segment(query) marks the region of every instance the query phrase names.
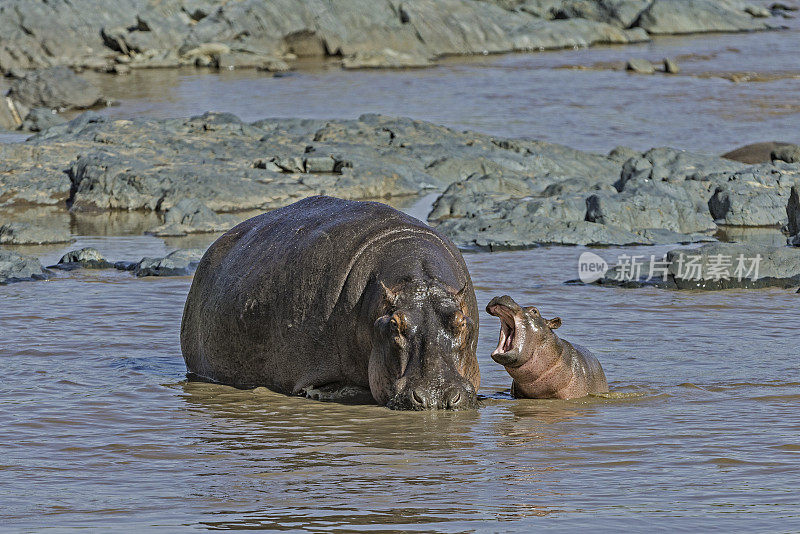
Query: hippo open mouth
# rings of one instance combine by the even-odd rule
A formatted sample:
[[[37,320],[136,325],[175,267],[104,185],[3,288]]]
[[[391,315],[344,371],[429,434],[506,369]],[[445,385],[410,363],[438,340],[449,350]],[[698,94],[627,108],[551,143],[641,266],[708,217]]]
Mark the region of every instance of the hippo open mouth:
[[[509,367],[514,367],[521,364],[520,357],[520,337],[525,337],[518,334],[517,315],[512,306],[519,307],[509,297],[502,297],[499,299],[493,299],[486,308],[488,313],[499,318],[501,322],[501,328],[498,345],[491,355],[496,362]],[[509,303],[502,302],[502,298],[508,298]]]

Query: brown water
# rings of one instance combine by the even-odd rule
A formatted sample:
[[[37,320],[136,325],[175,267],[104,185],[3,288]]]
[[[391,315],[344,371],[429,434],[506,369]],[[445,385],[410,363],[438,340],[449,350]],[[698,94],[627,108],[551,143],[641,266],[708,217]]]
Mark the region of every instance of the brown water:
[[[481,305],[503,292],[564,320],[561,336],[592,348],[604,366],[612,391],[608,396],[566,401],[510,400],[508,375],[488,357],[497,340],[498,320],[482,312],[479,352],[484,400],[480,410],[454,413],[397,413],[378,407],[349,407],[186,381],[178,340],[179,322],[191,278],[136,279],[115,271],[61,273],[52,281],[0,286],[0,529],[31,531],[81,528],[166,531],[247,528],[326,531],[504,531],[561,530],[800,531],[800,347],[797,294],[783,290],[680,292],[566,286],[561,283],[576,276],[580,248],[544,248],[528,251],[466,254]],[[139,74],[112,80],[123,105],[104,111],[118,116],[145,113],[174,117],[214,109],[234,111],[250,121],[263,116],[354,116],[367,111],[401,114],[509,135],[529,135],[600,151],[622,143],[645,149],[661,143],[718,152],[739,144],[772,138],[798,141],[797,112],[757,113],[761,102],[798,103],[798,80],[735,84],[720,78],[631,76],[622,72],[560,69],[565,63],[587,65],[641,54],[650,57],[719,51],[715,60],[682,60],[686,72],[739,71],[757,63],[767,73],[797,50],[797,32],[659,40],[655,45],[548,54],[493,57],[451,63],[431,71],[346,73],[318,70],[275,79],[254,73],[203,74],[179,72]],[[67,218],[51,214],[79,238],[73,245],[19,248],[52,264],[65,250],[92,245],[113,260],[162,255],[175,247],[206,245],[208,237],[166,242],[139,234],[154,221],[128,216]],[[419,217],[431,198],[403,208]],[[622,249],[594,250],[611,262]],[[648,256],[670,247],[633,249]],[[734,41],[742,52],[724,52]]]
[[[488,357],[499,333],[497,320],[482,312],[479,354],[485,399],[478,411],[447,413],[400,413],[377,407],[350,407],[286,397],[261,389],[249,391],[185,381],[178,339],[180,316],[191,278],[136,279],[117,272],[75,272],[44,282],[0,286],[3,376],[0,380],[0,517],[3,525],[26,529],[115,526],[122,529],[254,528],[331,530],[526,531],[539,526],[568,532],[581,528],[782,531],[800,530],[800,500],[796,499],[800,469],[800,391],[797,295],[785,290],[690,292],[564,286],[562,282],[575,276],[580,248],[540,248],[532,251],[466,255],[481,304],[503,292],[563,319],[562,337],[591,347],[603,363],[612,391],[608,396],[568,401],[510,400],[508,375]],[[168,248],[158,238],[136,237],[81,237],[74,246],[93,245],[113,259],[163,254]],[[49,247],[38,251],[49,262],[69,247]],[[622,250],[602,249],[599,254],[611,261]],[[641,248],[643,255],[663,250]]]

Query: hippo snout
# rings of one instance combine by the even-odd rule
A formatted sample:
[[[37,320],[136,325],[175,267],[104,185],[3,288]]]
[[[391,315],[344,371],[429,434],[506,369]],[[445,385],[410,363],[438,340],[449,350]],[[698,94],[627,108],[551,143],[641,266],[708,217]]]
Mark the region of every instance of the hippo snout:
[[[505,353],[496,351],[490,355],[494,361],[506,367],[510,367],[515,368],[521,366],[525,361],[518,349],[515,349]]]
[[[447,410],[468,409],[477,407],[477,396],[470,382],[463,384],[454,385],[443,389],[426,386],[419,386],[411,387],[400,393],[388,404],[388,408],[399,410],[413,410],[417,411],[428,410]]]

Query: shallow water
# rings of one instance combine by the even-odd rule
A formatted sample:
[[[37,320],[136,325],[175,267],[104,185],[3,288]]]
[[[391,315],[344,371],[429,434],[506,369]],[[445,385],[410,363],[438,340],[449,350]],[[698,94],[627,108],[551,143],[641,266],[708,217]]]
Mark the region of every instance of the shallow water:
[[[531,251],[465,254],[481,305],[503,292],[564,320],[560,335],[593,349],[603,364],[612,390],[609,395],[569,401],[509,400],[510,377],[488,357],[496,343],[499,322],[482,311],[479,350],[484,400],[480,410],[450,413],[400,413],[373,406],[351,407],[186,381],[177,332],[190,277],[139,279],[114,271],[60,273],[51,281],[0,286],[0,524],[7,528],[35,531],[82,528],[159,531],[258,528],[324,531],[529,531],[539,527],[553,530],[800,531],[800,391],[797,293],[784,290],[693,292],[566,286],[562,282],[576,277],[581,247],[543,247]],[[797,32],[661,39],[648,45],[452,61],[426,71],[345,73],[319,68],[276,79],[252,71],[215,74],[168,71],[102,79],[122,105],[102,111],[115,116],[182,116],[212,109],[233,111],[249,121],[267,116],[354,117],[365,111],[404,115],[506,135],[532,136],[598,151],[623,143],[643,149],[660,144],[719,152],[744,143],[772,139],[800,141],[797,125],[800,83],[788,77],[800,72],[796,54]],[[177,247],[206,245],[210,236],[165,241],[140,234],[158,221],[130,214],[68,216],[47,210],[29,214],[69,226],[78,240],[69,246],[15,247],[53,264],[65,250],[94,245],[112,261],[161,255]],[[638,54],[651,58],[695,54],[680,61],[686,76],[636,76],[610,70],[570,70],[562,66],[618,62]],[[781,75],[770,82],[735,83],[706,75],[750,70]],[[431,199],[398,206],[420,218]],[[593,249],[612,264],[622,249]],[[642,247],[625,253],[660,254],[670,247]]]
[[[796,497],[800,440],[800,380],[797,374],[797,294],[782,290],[706,292],[679,292],[564,286],[562,282],[575,276],[580,248],[543,248],[530,251],[466,255],[481,304],[502,292],[564,319],[561,336],[593,348],[603,364],[613,392],[607,396],[568,401],[508,400],[509,377],[490,357],[498,331],[498,320],[482,312],[479,352],[484,400],[480,410],[454,413],[397,413],[378,407],[351,407],[287,397],[261,389],[249,391],[185,381],[177,332],[190,278],[135,279],[124,273],[103,271],[62,274],[52,281],[0,286],[3,376],[0,380],[1,520],[20,528],[120,527],[176,530],[184,527],[428,531],[500,530],[528,531],[536,525],[570,532],[582,527],[609,530],[628,528],[794,530],[800,527],[800,504]],[[95,237],[82,237],[74,246],[94,245],[113,259],[165,252],[164,242],[150,237]],[[67,248],[39,250],[51,262]],[[601,248],[600,254],[609,261],[622,251]],[[661,253],[663,249],[641,248],[641,254]]]

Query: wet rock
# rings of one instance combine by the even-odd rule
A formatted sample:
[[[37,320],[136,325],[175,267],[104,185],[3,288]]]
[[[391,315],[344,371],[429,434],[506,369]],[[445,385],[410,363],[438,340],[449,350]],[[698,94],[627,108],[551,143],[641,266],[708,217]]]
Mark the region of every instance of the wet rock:
[[[738,148],[724,154],[721,156],[724,158],[749,164],[768,163],[775,159],[781,159],[772,157],[775,150],[788,145],[788,143],[774,141],[772,142],[765,142],[749,144]]]
[[[790,163],[800,163],[800,146],[796,145],[787,144],[773,148],[770,155],[771,161],[782,161]]]
[[[782,226],[787,223],[786,208],[792,186],[800,182],[800,165],[783,164],[778,166],[763,164],[753,166],[734,172],[715,173],[707,175],[705,179],[717,185],[708,204],[712,216],[720,224],[739,226]]]
[[[800,9],[800,7],[782,2],[775,2],[770,5],[770,10],[789,11],[796,11]]]
[[[662,228],[648,228],[640,230],[636,230],[635,233],[654,245],[685,244],[708,242],[714,242],[718,240],[711,235],[700,233],[682,233]]]
[[[587,220],[587,198],[591,192],[574,193],[563,196],[510,198],[502,193],[458,195],[457,191],[463,191],[464,184],[469,184],[472,180],[455,184],[435,202],[428,221],[462,248],[496,250],[527,248],[548,244],[567,245],[644,245],[678,243],[689,243],[714,239],[701,234],[688,235],[666,229],[623,228],[617,225],[599,223]],[[491,183],[502,184],[498,181],[485,180]]]
[[[378,51],[359,51],[352,55],[344,58],[341,65],[346,69],[385,68],[419,68],[428,67],[432,64],[429,58],[423,55],[414,55],[400,52],[390,49],[385,49]]]
[[[22,255],[11,251],[0,249],[0,285],[15,282],[37,280],[42,280],[48,278],[48,272],[41,265],[40,261],[36,258]]]
[[[176,250],[163,258],[144,258],[135,265],[132,270],[135,277],[162,276],[185,276],[190,274],[195,270],[197,265],[202,257],[204,251],[198,249]]]
[[[530,10],[531,4],[538,4],[542,15],[554,18],[583,18],[608,23],[623,28],[628,28],[633,25],[639,15],[649,4],[649,0],[601,0],[597,1],[575,0],[559,0],[548,2],[527,2],[523,5]],[[542,12],[541,7],[548,3],[552,5],[547,12]]]
[[[635,25],[644,29],[651,35],[696,33],[718,31],[722,32],[763,30],[769,28],[766,24],[753,18],[748,14],[722,2],[714,0],[654,0],[639,16]]]
[[[671,250],[662,258],[623,257],[621,262],[611,268],[597,284],[632,288],[650,286],[673,289],[689,289],[716,290],[738,288],[752,289],[770,287],[791,288],[800,284],[800,249],[789,247],[778,247],[759,245],[715,243],[695,248],[681,248]]]
[[[733,183],[718,187],[709,202],[709,208],[712,216],[718,224],[737,226],[779,226],[783,221],[787,197],[776,189],[765,190],[745,183]]]
[[[645,59],[639,58],[633,58],[627,61],[626,70],[641,74],[652,74],[655,72],[655,68],[653,64],[649,61]]]
[[[185,13],[160,10],[148,5],[134,7],[136,23],[128,26],[104,26],[100,33],[105,45],[110,49],[131,57],[134,62],[146,61],[158,56],[163,58],[170,55],[175,56],[174,50],[181,46],[190,30],[190,23],[189,18]]]
[[[19,127],[20,130],[35,132],[43,131],[52,126],[64,123],[66,120],[49,108],[34,108],[28,113],[23,122]]]
[[[0,225],[0,244],[13,245],[35,245],[42,244],[65,243],[73,240],[68,230],[58,227],[53,228],[40,226],[34,224],[23,222],[12,222]]]
[[[26,117],[31,109],[44,108],[62,111],[73,109],[87,109],[107,102],[97,88],[76,74],[69,67],[59,66],[28,72],[21,78],[12,80],[7,96],[13,101],[18,113],[22,117]]]
[[[105,269],[114,268],[114,265],[105,259],[98,250],[92,247],[87,247],[80,249],[71,251],[62,256],[56,265],[50,267],[63,270],[73,270],[78,268],[95,269]]]
[[[216,213],[275,208],[317,193],[355,199],[411,195],[430,189],[441,189],[482,169],[520,180],[536,177],[535,191],[576,176],[590,177],[597,183],[611,184],[620,177],[620,164],[605,157],[534,140],[503,139],[474,132],[460,132],[421,121],[367,114],[355,120],[318,120],[270,119],[248,124],[229,114],[211,113],[192,118],[113,120],[88,112],[65,124],[54,126],[25,142],[0,145],[0,205],[31,204],[70,205],[73,212],[107,210],[134,210],[167,211],[183,199],[197,199]]]
[[[800,198],[798,194],[800,187],[794,185],[791,189],[790,196],[787,205],[786,210],[788,221],[787,229],[790,235],[790,244],[796,246],[800,246]]]
[[[665,73],[672,74],[677,74],[680,72],[680,68],[676,61],[666,57],[663,61],[663,68]]]
[[[753,227],[721,226],[714,235],[719,241],[723,242],[753,244],[776,246],[782,246],[786,244],[786,236],[780,228],[772,227]]]
[[[617,44],[648,40],[648,33],[761,30],[768,26],[727,3],[704,0],[528,0],[520,3],[515,0],[413,0],[401,4],[360,0],[330,3],[305,0],[174,1],[158,2],[135,0],[128,2],[110,2],[103,0],[55,0],[37,3],[26,0],[5,0],[0,6],[0,34],[5,38],[0,50],[0,70],[41,68],[59,64],[108,71],[120,57],[128,58],[131,68],[175,67],[189,64],[224,68],[253,66],[267,58],[342,56],[349,67],[403,67],[424,65],[422,58],[458,55],[590,46],[599,43]],[[226,46],[233,55],[189,53],[211,44]]]
[[[164,213],[165,224],[152,229],[148,233],[158,236],[182,236],[193,233],[223,232],[228,230],[238,222],[235,216],[217,214],[203,203],[195,199],[182,199]]]
[[[601,182],[597,183],[593,181],[592,177],[574,177],[554,182],[547,186],[541,193],[545,197],[566,195],[572,193],[585,193],[590,194],[596,192],[603,192],[616,193],[616,189],[610,184]]]
[[[614,185],[621,192],[629,181],[637,184],[647,180],[670,182],[674,183],[688,180],[700,180],[709,174],[726,171],[735,171],[745,168],[744,164],[727,159],[670,148],[663,147],[652,149],[637,157],[630,159],[624,163],[619,179]]]
[[[586,220],[603,224],[607,224],[631,230],[657,228],[685,234],[712,231],[717,228],[707,209],[697,204],[693,195],[683,187],[666,183],[650,183],[634,188],[630,187],[618,194],[602,193],[593,195],[587,198]]]
[[[588,246],[613,245],[621,246],[651,244],[649,240],[631,232],[619,228],[583,221],[561,221],[539,216],[529,219],[491,219],[485,218],[449,219],[438,225],[437,229],[452,239],[456,245],[463,249],[474,249],[496,251],[530,248],[542,245],[584,245]]]
[[[765,7],[749,4],[744,7],[744,11],[754,17],[761,18],[767,18],[773,15],[772,14],[771,11]]]
[[[623,146],[618,146],[611,150],[608,155],[608,158],[621,164],[632,158],[640,157],[641,153],[629,147]]]

